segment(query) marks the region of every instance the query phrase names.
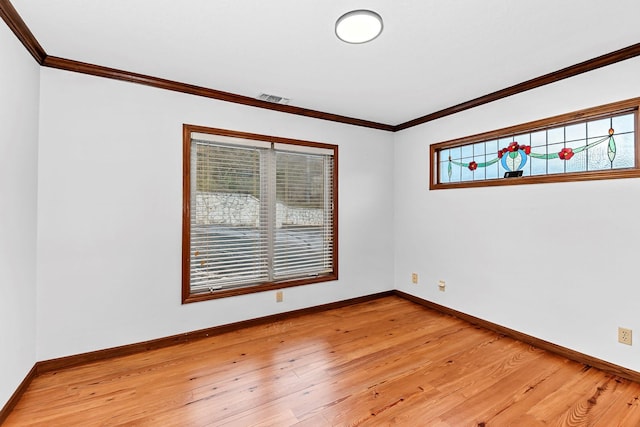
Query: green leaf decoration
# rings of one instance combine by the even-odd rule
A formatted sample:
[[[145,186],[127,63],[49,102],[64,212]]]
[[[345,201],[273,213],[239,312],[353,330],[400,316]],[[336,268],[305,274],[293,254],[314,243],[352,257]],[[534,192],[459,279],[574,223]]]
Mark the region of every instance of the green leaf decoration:
[[[479,163],[477,164],[479,168],[483,168],[489,166],[490,166],[496,163],[500,160],[499,158],[495,158],[487,162]]]
[[[609,160],[613,163],[614,160],[616,155],[616,146],[615,141],[613,136],[612,135],[609,139],[608,150],[608,154]]]
[[[589,150],[589,149],[598,145],[606,140],[611,137],[605,137],[601,139],[584,146],[573,148],[574,155],[575,154],[579,153],[585,150]]]
[[[582,146],[575,148],[572,149],[572,150],[574,154],[577,154],[585,150],[589,150],[587,149],[591,147],[584,145],[586,146]]]
[[[558,158],[558,153],[542,154],[531,152],[530,155],[531,157],[541,159],[549,159]]]

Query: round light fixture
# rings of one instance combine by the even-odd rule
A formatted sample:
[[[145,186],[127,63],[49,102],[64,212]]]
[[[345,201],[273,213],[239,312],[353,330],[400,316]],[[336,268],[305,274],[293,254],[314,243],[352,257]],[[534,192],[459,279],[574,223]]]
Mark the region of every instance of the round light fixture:
[[[383,22],[381,16],[375,12],[370,10],[356,10],[345,13],[337,21],[335,27],[335,32],[338,38],[343,41],[348,43],[357,44],[369,42],[377,37],[381,34],[383,27]]]

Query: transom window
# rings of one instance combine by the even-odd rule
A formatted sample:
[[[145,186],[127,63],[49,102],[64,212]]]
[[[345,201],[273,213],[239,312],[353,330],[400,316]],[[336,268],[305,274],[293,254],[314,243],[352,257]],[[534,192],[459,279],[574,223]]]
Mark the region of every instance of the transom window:
[[[337,146],[333,145],[185,125],[184,131],[183,278],[183,303],[337,279]]]
[[[638,143],[637,128],[639,99],[633,99],[508,128],[437,144],[431,146],[431,163],[433,167],[430,189],[482,186],[632,177],[640,176],[638,165]]]

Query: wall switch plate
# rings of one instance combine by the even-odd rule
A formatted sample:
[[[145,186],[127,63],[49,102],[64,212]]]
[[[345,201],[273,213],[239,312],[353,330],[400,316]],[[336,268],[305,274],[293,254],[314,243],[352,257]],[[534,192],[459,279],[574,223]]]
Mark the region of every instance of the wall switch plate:
[[[276,294],[276,302],[283,302],[283,291],[277,291]]]
[[[438,283],[438,285],[439,291],[444,292],[445,292],[446,288],[446,284],[444,280],[440,280]]]
[[[413,284],[417,284],[418,282],[418,274],[416,273],[412,273],[412,282]]]
[[[618,330],[618,342],[628,345],[632,345],[632,331],[631,329],[619,327]]]

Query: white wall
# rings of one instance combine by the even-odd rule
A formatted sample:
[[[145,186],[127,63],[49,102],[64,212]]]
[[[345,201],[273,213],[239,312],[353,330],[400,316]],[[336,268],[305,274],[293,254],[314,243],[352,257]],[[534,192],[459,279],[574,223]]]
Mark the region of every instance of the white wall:
[[[640,96],[640,57],[399,132],[395,136],[395,285],[396,289],[640,372],[640,345],[630,347],[617,343],[617,326],[640,330],[639,302],[640,292],[637,257],[640,251],[640,179],[634,179],[429,191],[429,148],[430,144],[621,100]],[[446,280],[446,293],[438,292],[437,280]],[[411,284],[411,272],[419,272],[420,284]]]
[[[42,69],[41,88],[38,217],[38,361],[147,340],[233,322],[393,289],[392,171],[393,137],[391,133],[285,114],[52,69]],[[276,303],[274,291],[183,305],[181,303],[182,123],[339,144],[339,281],[284,289],[284,303]]]
[[[0,117],[0,408],[5,404],[36,362],[36,226],[37,176],[38,111],[39,85],[39,66],[11,32],[6,25],[0,24]]]

